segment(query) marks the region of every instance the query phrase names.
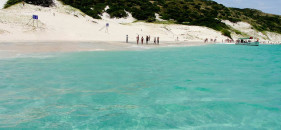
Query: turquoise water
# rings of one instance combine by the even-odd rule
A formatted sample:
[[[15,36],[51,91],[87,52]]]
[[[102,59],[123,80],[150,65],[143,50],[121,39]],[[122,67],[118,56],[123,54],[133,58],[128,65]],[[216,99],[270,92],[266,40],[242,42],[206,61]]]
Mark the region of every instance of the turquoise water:
[[[72,53],[45,54],[31,57],[0,60],[0,128],[19,128],[36,129],[40,128],[59,129],[185,129],[281,129],[281,46],[267,45],[256,47],[228,45],[210,45],[194,47],[153,49],[141,51],[86,52]]]

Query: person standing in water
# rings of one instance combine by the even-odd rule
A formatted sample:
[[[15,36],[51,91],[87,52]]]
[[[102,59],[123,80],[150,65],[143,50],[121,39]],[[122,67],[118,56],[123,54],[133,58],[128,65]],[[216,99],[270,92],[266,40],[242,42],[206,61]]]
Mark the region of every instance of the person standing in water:
[[[206,38],[204,42],[207,43],[208,42],[208,38]]]
[[[139,34],[136,38],[137,42],[138,45],[139,42]]]
[[[157,37],[157,43],[159,46],[159,37]]]

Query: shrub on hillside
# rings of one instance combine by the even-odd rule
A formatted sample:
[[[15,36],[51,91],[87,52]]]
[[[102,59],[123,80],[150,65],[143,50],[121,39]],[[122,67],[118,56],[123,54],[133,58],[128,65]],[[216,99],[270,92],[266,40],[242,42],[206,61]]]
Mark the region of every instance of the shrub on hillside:
[[[24,2],[31,4],[38,5],[46,7],[52,6],[54,4],[52,0],[24,0],[24,1]],[[5,8],[7,8],[17,3],[22,2],[23,0],[12,0],[8,0],[4,7]]]
[[[119,18],[128,16],[125,11],[131,12],[133,17],[139,20],[144,20],[148,22],[155,22],[155,13],[159,13],[163,19],[168,20],[173,20],[177,23],[182,24],[205,26],[219,31],[226,32],[223,34],[229,34],[224,30],[229,30],[231,29],[219,20],[223,20],[222,19],[231,21],[235,23],[241,21],[250,23],[254,28],[260,31],[272,31],[276,32],[281,33],[281,17],[277,15],[271,15],[263,13],[260,10],[250,9],[229,8],[210,0],[59,0],[68,5],[70,5],[81,10],[81,11],[94,18],[100,18],[100,15],[104,12],[104,8],[109,5],[109,9],[106,11],[112,18],[115,17]],[[49,6],[53,4],[51,0],[24,0],[28,3],[31,2],[34,4],[44,6]],[[16,3],[21,2],[21,0],[9,0],[5,6],[6,8]]]
[[[11,6],[20,2],[22,2],[22,0],[8,0],[6,4],[5,3],[4,8],[7,8]]]
[[[231,37],[231,32],[229,30],[223,29],[222,31],[221,29],[222,35],[229,37],[230,39]]]

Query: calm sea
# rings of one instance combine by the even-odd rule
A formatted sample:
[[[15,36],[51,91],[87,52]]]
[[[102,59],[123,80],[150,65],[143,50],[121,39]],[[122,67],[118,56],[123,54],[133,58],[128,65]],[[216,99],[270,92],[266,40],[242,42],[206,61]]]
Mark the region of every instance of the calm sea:
[[[275,45],[263,45],[258,47],[227,45],[208,45],[204,46],[175,48],[166,48],[137,51],[86,52],[71,53],[39,54],[20,58],[0,59],[0,128],[16,128],[37,129],[41,128],[58,129],[184,129],[281,129],[281,46]]]

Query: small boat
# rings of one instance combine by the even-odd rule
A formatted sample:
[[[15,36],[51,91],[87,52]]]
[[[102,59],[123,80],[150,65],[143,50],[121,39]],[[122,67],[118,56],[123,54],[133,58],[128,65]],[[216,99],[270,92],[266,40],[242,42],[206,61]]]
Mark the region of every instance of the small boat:
[[[259,46],[260,42],[259,43],[259,39],[256,39],[256,40],[252,37],[249,37],[245,38],[239,38],[236,42],[235,44],[237,45],[241,45],[254,46]]]

